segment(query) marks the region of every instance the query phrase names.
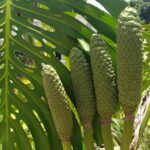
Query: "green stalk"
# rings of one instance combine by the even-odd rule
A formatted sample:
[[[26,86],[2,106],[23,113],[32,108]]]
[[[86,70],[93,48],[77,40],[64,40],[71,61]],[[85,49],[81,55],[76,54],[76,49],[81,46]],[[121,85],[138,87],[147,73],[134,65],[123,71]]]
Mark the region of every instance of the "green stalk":
[[[62,142],[62,144],[63,150],[72,150],[72,147],[70,142]]]
[[[132,142],[133,131],[134,119],[130,120],[125,120],[124,125],[123,135],[122,139],[121,150],[129,150],[131,142]]]
[[[89,129],[85,129],[84,132],[84,143],[86,147],[86,150],[95,150],[94,145],[93,133],[93,129],[91,128],[87,128]]]
[[[111,124],[106,124],[108,125],[103,125],[101,126],[102,130],[102,135],[104,143],[105,149],[106,150],[114,150],[113,143],[113,141],[111,129]]]

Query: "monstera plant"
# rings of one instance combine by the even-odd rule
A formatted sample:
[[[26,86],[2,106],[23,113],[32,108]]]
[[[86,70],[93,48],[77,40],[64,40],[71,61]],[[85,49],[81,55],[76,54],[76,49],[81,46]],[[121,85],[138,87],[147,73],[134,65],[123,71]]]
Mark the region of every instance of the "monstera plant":
[[[72,105],[76,106],[73,91],[69,66],[65,66],[62,62],[55,57],[55,53],[59,53],[66,58],[66,65],[67,63],[67,58],[72,47],[78,47],[88,52],[88,44],[92,33],[96,32],[101,34],[103,39],[107,44],[109,48],[109,52],[112,58],[114,68],[116,68],[116,30],[117,18],[122,9],[128,4],[122,0],[109,0],[105,1],[101,0],[97,0],[97,5],[102,4],[109,13],[105,12],[99,8],[92,5],[83,0],[0,0],[0,150],[30,150],[34,149],[39,150],[62,150],[62,146],[57,134],[50,111],[48,107],[47,100],[44,92],[41,75],[42,64],[50,64],[55,68],[61,79],[67,93],[73,103]],[[146,39],[144,53],[144,64],[143,87],[143,96],[150,85],[150,66],[150,25],[144,25],[145,30],[144,37]],[[74,125],[72,139],[72,145],[75,150],[81,150],[85,149],[82,139],[82,129],[76,114],[74,120]],[[94,125],[94,137],[97,145],[101,145],[103,143],[100,135],[101,130],[96,123]],[[90,28],[77,18],[76,15],[87,21],[93,28]],[[98,120],[95,116],[95,122]],[[73,113],[77,113],[75,109]]]

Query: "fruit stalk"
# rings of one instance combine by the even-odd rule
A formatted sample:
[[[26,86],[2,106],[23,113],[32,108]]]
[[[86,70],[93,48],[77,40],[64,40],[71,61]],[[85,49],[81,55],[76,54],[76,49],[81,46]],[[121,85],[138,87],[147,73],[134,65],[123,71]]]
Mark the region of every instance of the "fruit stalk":
[[[86,150],[95,150],[94,145],[93,133],[93,129],[91,128],[87,128],[89,129],[84,129],[84,141],[86,148]]]
[[[70,142],[66,143],[62,143],[63,150],[72,150],[72,147]]]
[[[112,138],[113,140],[111,130],[111,124],[109,123],[110,124],[102,125],[101,126],[103,139],[105,147],[105,150],[113,150],[114,149],[113,146],[113,142]]]
[[[121,150],[129,150],[130,149],[130,145],[132,141],[133,131],[134,120],[133,119],[131,120],[126,120],[124,123],[123,137],[122,138]]]

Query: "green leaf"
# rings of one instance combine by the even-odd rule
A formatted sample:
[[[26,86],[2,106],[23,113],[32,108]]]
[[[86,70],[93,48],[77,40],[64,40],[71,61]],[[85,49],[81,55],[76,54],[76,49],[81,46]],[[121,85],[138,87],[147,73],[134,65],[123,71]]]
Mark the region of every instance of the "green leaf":
[[[115,41],[116,40],[116,36],[115,31],[116,22],[113,17],[112,17],[106,13],[94,6],[90,4],[88,4],[82,0],[58,0],[68,6],[72,7],[72,8],[76,13],[81,15],[95,28],[96,28],[99,33],[101,33],[105,35],[111,39]],[[90,35],[89,38],[91,37]]]
[[[102,4],[105,8],[113,17],[118,18],[118,17],[121,12],[128,4],[126,0],[95,0]]]
[[[0,132],[1,130],[0,139],[0,144],[3,150],[12,150],[17,148],[24,149],[34,149],[39,150],[43,149],[48,150],[53,149],[61,150],[62,148],[60,141],[56,132],[54,124],[47,103],[44,91],[42,86],[41,75],[42,63],[51,64],[57,71],[61,78],[69,96],[73,98],[73,96],[70,73],[66,67],[55,57],[54,52],[58,52],[68,56],[69,50],[72,46],[77,44],[77,42],[67,37],[70,36],[80,37],[82,34],[86,39],[87,33],[91,31],[86,27],[82,26],[83,32],[81,33],[78,27],[74,28],[74,25],[80,25],[81,23],[70,17],[64,14],[57,14],[51,11],[52,7],[49,7],[49,0],[35,2],[23,0],[19,1],[15,0],[2,0],[0,3],[0,38],[1,42],[0,47]],[[78,137],[81,137],[80,129],[78,128]],[[68,17],[70,20],[70,24],[67,24]],[[76,122],[76,128],[78,126]]]

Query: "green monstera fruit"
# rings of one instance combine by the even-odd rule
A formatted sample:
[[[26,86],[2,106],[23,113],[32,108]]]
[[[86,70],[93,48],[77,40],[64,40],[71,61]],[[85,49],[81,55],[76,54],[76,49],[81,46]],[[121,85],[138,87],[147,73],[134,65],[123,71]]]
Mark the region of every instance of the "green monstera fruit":
[[[123,10],[119,17],[118,21],[117,34],[117,47],[118,45],[117,54],[117,61],[118,65],[117,74],[118,81],[119,99],[126,115],[130,115],[134,113],[141,99],[141,94],[142,78],[143,58],[142,52],[143,50],[142,28],[140,20],[138,14],[135,9],[131,7],[128,7],[124,10]]]
[[[57,132],[62,142],[70,142],[70,140],[72,132],[73,124],[72,117],[72,113],[69,106],[69,99],[66,93],[62,83],[57,73],[53,67],[49,65],[45,65],[43,68],[42,73],[43,84],[45,92],[47,97],[50,110],[52,114],[53,119],[56,127]]]
[[[97,106],[98,112],[101,118],[101,122],[103,123],[111,121],[111,118],[115,110],[117,99],[117,90],[115,80],[115,76],[114,69],[112,65],[111,58],[106,48],[107,48],[106,44],[105,43],[100,37],[101,36],[97,34],[93,34],[91,39],[90,46],[91,65],[92,65],[93,76],[95,89],[97,104]]]
[[[83,125],[86,128],[91,127],[93,118],[95,113],[95,98],[93,82],[92,76],[92,72],[90,66],[90,65],[86,59],[82,51],[77,48],[72,48],[70,54],[71,73],[72,80],[73,84],[74,91],[76,99],[77,106],[77,110],[78,112]]]

